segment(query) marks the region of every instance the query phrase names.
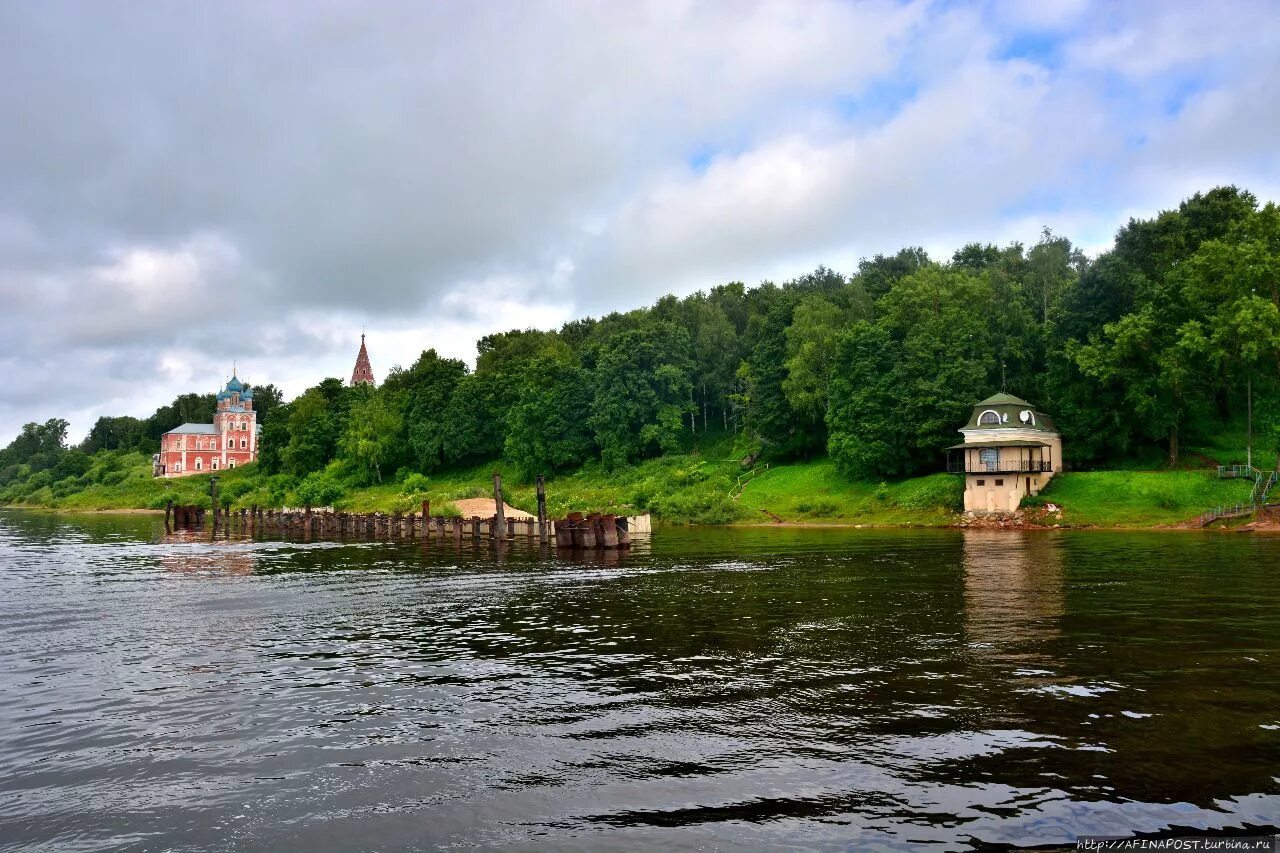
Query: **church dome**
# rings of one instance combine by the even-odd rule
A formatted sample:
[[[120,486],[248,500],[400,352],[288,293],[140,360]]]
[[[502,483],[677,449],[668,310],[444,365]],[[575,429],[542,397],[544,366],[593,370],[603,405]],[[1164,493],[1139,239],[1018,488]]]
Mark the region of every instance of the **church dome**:
[[[233,392],[238,393],[244,391],[244,386],[235,375],[226,383],[225,392]]]

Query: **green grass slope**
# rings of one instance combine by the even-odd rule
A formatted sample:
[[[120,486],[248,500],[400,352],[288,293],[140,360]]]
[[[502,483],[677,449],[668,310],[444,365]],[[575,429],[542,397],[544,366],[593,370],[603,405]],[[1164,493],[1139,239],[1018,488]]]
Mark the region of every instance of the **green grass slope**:
[[[547,481],[548,507],[553,518],[574,511],[651,512],[665,523],[726,524],[776,523],[939,526],[954,523],[962,501],[962,477],[938,474],[891,482],[847,481],[828,458],[774,465],[739,484],[744,474],[736,448],[726,441],[699,453],[665,456],[611,472],[596,464]],[[218,472],[222,502],[233,507],[303,505],[308,483],[326,483],[325,501],[341,511],[419,512],[423,500],[430,500],[434,511],[448,513],[454,500],[492,495],[492,471],[504,471],[507,502],[523,510],[536,511],[535,488],[500,461],[465,470],[432,475],[408,474],[378,485],[356,486],[338,463],[302,481],[287,475],[266,476],[254,465]],[[1062,524],[1082,526],[1163,526],[1187,521],[1212,506],[1246,501],[1251,483],[1216,479],[1211,468],[1196,470],[1156,471],[1112,471],[1059,474],[1034,503],[1060,505]],[[87,472],[51,483],[43,471],[0,491],[0,503],[72,510],[163,509],[168,499],[182,505],[208,502],[209,473],[164,481],[151,478],[149,458],[137,453],[107,452],[96,454]],[[1233,452],[1223,447],[1223,459]]]
[[[1219,480],[1213,470],[1184,471],[1105,471],[1085,473],[1066,473],[1055,476],[1038,497],[1040,502],[1056,504],[1062,508],[1061,523],[1072,525],[1122,526],[1150,526],[1173,525],[1186,521],[1214,506],[1247,501],[1253,483],[1245,480]]]

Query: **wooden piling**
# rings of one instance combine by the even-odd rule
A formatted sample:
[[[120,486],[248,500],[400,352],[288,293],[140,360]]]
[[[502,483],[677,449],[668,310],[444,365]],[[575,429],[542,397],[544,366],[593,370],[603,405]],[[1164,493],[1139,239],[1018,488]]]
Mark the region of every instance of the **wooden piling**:
[[[495,512],[491,532],[491,536],[496,539],[504,537],[506,530],[502,485],[502,475],[498,472],[494,472],[493,477]]]
[[[537,516],[539,542],[545,544],[548,540],[546,505],[545,482],[543,474],[539,474],[536,478]]]
[[[599,520],[600,532],[600,544],[606,548],[616,548],[618,545],[618,540],[616,518],[614,515],[602,515]]]
[[[573,523],[567,518],[555,521],[555,529],[556,545],[560,548],[573,548],[574,542]]]

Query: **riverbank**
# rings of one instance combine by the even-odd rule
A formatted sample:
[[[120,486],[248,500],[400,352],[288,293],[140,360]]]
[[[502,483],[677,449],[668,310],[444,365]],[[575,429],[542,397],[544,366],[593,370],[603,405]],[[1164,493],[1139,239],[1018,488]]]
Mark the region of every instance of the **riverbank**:
[[[710,459],[696,453],[661,457],[610,473],[597,464],[547,481],[548,511],[553,517],[573,511],[650,512],[660,523],[716,525],[801,525],[841,527],[946,527],[961,524],[962,477],[942,473],[890,482],[851,481],[842,476],[831,461],[823,458],[744,470],[736,459]],[[1139,528],[1177,527],[1212,506],[1246,501],[1250,484],[1237,480],[1219,480],[1208,467],[1200,470],[1067,472],[1054,478],[1047,489],[1025,509],[1023,526]],[[468,469],[428,476],[410,473],[377,485],[350,485],[341,469],[334,468],[300,479],[284,475],[265,476],[255,465],[218,472],[221,501],[229,507],[325,505],[352,512],[419,512],[423,501],[430,501],[435,512],[449,513],[455,500],[492,497],[492,471],[504,472],[506,501],[520,510],[537,511],[533,483],[520,482],[511,468],[500,461]],[[208,502],[209,474],[166,480],[151,478],[149,460],[137,453],[96,453],[92,467],[79,476],[54,482],[35,481],[27,490],[8,489],[0,496],[7,505],[59,510],[131,512],[163,509],[166,503],[193,504]]]

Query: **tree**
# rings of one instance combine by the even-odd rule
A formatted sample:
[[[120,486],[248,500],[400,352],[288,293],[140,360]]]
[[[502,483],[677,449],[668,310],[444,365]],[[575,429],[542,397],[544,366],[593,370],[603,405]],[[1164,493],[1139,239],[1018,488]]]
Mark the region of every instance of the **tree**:
[[[394,368],[380,390],[395,401],[395,407],[402,415],[407,433],[407,441],[415,462],[423,472],[435,471],[445,463],[443,421],[446,409],[456,387],[468,370],[460,360],[441,358],[433,348],[423,352],[409,369]]]
[[[255,386],[251,387],[253,398],[253,407],[256,414],[256,419],[259,424],[265,424],[267,417],[277,408],[283,404],[283,392],[273,384],[268,384],[261,386]]]
[[[317,387],[309,390],[291,404],[288,423],[289,440],[281,452],[281,460],[286,471],[298,476],[322,469],[335,455],[338,434],[330,408],[330,402]]]
[[[33,422],[25,424],[19,434],[0,454],[0,466],[15,464],[28,464],[34,472],[54,466],[66,450],[66,436],[69,425],[66,420],[59,418],[51,418],[41,424]]]
[[[784,457],[804,451],[820,443],[821,437],[803,431],[804,421],[791,406],[783,387],[787,374],[787,328],[791,323],[794,304],[790,299],[778,299],[764,318],[756,335],[756,342],[747,360],[747,367],[740,374],[746,388],[745,398],[749,399],[748,426],[755,438],[769,447],[773,453]]]
[[[1067,238],[1054,235],[1046,226],[1042,231],[1041,239],[1029,252],[1027,258],[1026,283],[1027,291],[1039,309],[1041,322],[1047,321],[1050,309],[1059,294],[1076,276],[1085,263],[1082,253],[1075,249]]]
[[[445,461],[450,464],[481,461],[499,456],[503,450],[505,421],[510,404],[508,389],[524,383],[523,370],[527,369],[527,362],[519,364],[520,374],[508,376],[504,373],[478,373],[461,377],[458,381],[440,422],[442,450]]]
[[[350,410],[347,426],[339,442],[342,457],[368,480],[370,473],[377,483],[382,483],[382,468],[394,458],[398,448],[402,424],[400,415],[388,405],[382,394],[370,389],[366,396],[353,404]]]
[[[838,307],[824,296],[813,294],[802,298],[794,310],[791,324],[785,330],[787,359],[785,363],[786,375],[782,382],[782,390],[792,409],[810,423],[824,422],[828,404],[829,387],[835,362],[836,349],[845,321]]]
[[[84,452],[91,454],[101,450],[136,449],[146,440],[145,423],[138,418],[127,416],[116,417],[102,416],[97,420],[80,446]]]
[[[877,299],[889,292],[896,282],[930,263],[927,253],[922,247],[908,247],[900,250],[896,255],[888,256],[878,254],[871,259],[860,260],[856,277],[860,284],[872,298]]]
[[[740,361],[739,338],[737,330],[722,306],[699,293],[686,301],[686,310],[692,325],[691,333],[695,363],[693,382],[700,398],[704,432],[708,425],[707,411],[712,402],[719,403],[722,425],[728,429],[727,396],[731,390],[735,372]]]
[[[654,453],[671,452],[680,447],[684,414],[692,408],[690,375],[693,365],[689,356],[690,342],[684,329],[667,322],[657,322],[644,329],[623,332],[602,347],[594,371],[594,393],[588,421],[607,467],[618,468],[636,458]]]
[[[885,328],[863,321],[855,325],[839,338],[826,418],[829,455],[843,474],[858,479],[892,476],[909,466],[912,454],[911,427],[901,415],[897,369],[901,356],[900,346]]]
[[[1148,305],[1105,326],[1102,335],[1091,339],[1090,344],[1073,346],[1068,350],[1083,374],[1123,388],[1125,406],[1133,415],[1141,433],[1149,438],[1167,437],[1169,465],[1176,465],[1179,459],[1182,427],[1196,399],[1193,390],[1197,370],[1207,348],[1202,324],[1192,321],[1177,330],[1162,324],[1155,306]]]
[[[517,396],[506,417],[504,455],[528,476],[572,469],[586,462],[597,449],[582,413],[590,410],[594,396],[592,377],[587,371],[567,360],[545,355],[530,363]]]

